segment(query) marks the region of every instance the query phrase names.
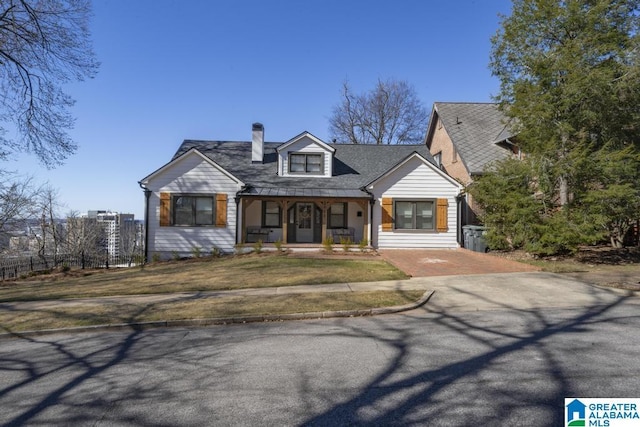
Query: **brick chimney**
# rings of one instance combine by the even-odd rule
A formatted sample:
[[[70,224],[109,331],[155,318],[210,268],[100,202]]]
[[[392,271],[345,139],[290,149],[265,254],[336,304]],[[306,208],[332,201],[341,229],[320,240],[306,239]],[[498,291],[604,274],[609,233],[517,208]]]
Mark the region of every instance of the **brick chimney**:
[[[252,163],[262,163],[264,156],[264,126],[260,123],[254,123],[252,126]]]

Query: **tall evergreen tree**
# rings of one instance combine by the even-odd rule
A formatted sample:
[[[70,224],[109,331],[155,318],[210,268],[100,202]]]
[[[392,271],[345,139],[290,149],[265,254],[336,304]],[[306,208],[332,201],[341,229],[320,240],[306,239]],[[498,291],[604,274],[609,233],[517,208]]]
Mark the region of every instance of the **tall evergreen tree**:
[[[637,177],[622,172],[623,168],[601,167],[593,168],[593,160],[608,155],[615,159],[621,150],[630,150],[623,160],[633,168],[640,168],[636,155],[640,144],[640,0],[514,0],[511,16],[502,17],[501,26],[492,40],[491,71],[500,79],[501,89],[497,98],[506,114],[513,118],[521,147],[527,155],[537,177],[536,196],[549,201],[541,215],[564,215],[564,221],[552,221],[572,227],[574,219],[596,214],[584,198],[592,191],[610,188],[613,181],[617,187],[610,203],[620,203],[620,199],[638,197],[635,192],[621,193],[621,188],[638,188]],[[600,218],[610,224],[613,218]]]

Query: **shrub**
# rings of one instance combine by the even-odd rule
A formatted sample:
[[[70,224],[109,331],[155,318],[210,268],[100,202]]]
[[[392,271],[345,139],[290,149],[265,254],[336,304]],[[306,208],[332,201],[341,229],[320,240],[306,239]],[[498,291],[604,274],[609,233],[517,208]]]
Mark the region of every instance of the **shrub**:
[[[180,256],[178,252],[174,250],[173,252],[172,250],[172,259],[176,261],[179,260],[180,260]]]
[[[353,243],[349,237],[345,238],[341,238],[340,243],[342,245],[343,249],[345,252],[349,252],[353,244]]]
[[[328,237],[327,237],[323,240],[322,245],[325,251],[330,252],[334,251],[333,250],[333,246],[334,242],[332,237],[330,236]]]
[[[260,239],[258,239],[253,245],[254,252],[259,254],[260,253],[262,252],[263,245],[263,241]]]
[[[280,252],[284,251],[283,250],[283,242],[279,239],[274,242],[274,246],[275,245],[277,251]]]
[[[368,244],[369,244],[368,239],[364,238],[362,239],[361,239],[358,245],[359,248],[361,252],[365,252],[367,250]]]
[[[143,265],[144,263],[144,255],[140,254],[134,254],[132,257],[132,262],[137,265]]]
[[[154,263],[160,262],[161,261],[161,257],[159,253],[154,253],[153,252],[151,261]]]
[[[70,271],[71,269],[71,268],[68,263],[63,263],[61,267],[61,272],[66,273]]]
[[[219,258],[221,256],[221,252],[220,249],[214,246],[211,249],[211,257],[215,258]]]
[[[195,258],[200,258],[202,255],[202,248],[198,246],[195,246],[191,248],[191,250],[192,256]]]
[[[593,225],[585,222],[580,223],[563,211],[559,211],[554,214],[543,219],[542,223],[534,226],[535,237],[530,239],[524,246],[525,251],[538,256],[564,255],[576,253],[580,245],[585,244],[594,244],[589,241],[589,236],[595,236],[598,234],[591,229]]]

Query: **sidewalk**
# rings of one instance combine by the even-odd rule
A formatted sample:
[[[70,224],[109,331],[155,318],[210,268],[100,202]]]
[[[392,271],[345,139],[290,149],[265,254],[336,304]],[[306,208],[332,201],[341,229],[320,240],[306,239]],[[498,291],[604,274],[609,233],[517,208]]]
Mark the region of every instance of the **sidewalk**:
[[[440,293],[450,294],[462,298],[462,294],[451,288],[452,286],[468,288],[467,293],[473,293],[473,289],[486,292],[490,289],[494,292],[506,292],[512,289],[513,285],[524,281],[529,286],[541,284],[532,282],[544,282],[542,273],[541,279],[537,280],[536,275],[518,274],[506,274],[422,277],[414,277],[402,280],[362,282],[258,288],[205,292],[185,292],[165,294],[109,296],[107,297],[83,298],[39,301],[9,302],[0,303],[1,308],[12,310],[25,310],[52,309],[58,307],[69,307],[90,304],[117,305],[125,303],[138,304],[149,304],[187,300],[214,298],[222,298],[234,296],[267,296],[312,293],[348,292],[385,291],[406,291],[413,290],[432,291],[436,290]],[[485,287],[488,283],[506,287],[498,290],[495,286],[489,288]]]

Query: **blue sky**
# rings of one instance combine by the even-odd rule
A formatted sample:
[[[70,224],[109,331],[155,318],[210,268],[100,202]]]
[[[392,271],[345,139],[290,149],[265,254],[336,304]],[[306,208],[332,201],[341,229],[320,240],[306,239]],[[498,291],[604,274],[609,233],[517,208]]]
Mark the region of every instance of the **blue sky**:
[[[2,167],[32,175],[58,189],[64,212],[106,209],[133,214],[142,220],[145,197],[136,182],[169,161],[183,139],[250,140],[252,122],[264,123],[266,141],[285,141],[305,130],[328,141],[328,119],[335,104],[339,103],[341,83],[346,79],[357,93],[371,89],[378,79],[396,78],[410,82],[428,111],[436,101],[489,102],[500,86],[488,69],[491,36],[498,30],[499,13],[508,14],[512,3],[507,0],[409,0],[405,1],[347,0],[273,1],[155,0],[94,0],[91,26],[95,52],[102,65],[96,79],[68,86],[68,92],[78,101],[72,111],[77,121],[71,135],[79,144],[78,152],[54,170],[45,170],[33,156],[24,155]]]

